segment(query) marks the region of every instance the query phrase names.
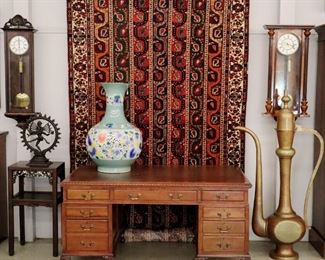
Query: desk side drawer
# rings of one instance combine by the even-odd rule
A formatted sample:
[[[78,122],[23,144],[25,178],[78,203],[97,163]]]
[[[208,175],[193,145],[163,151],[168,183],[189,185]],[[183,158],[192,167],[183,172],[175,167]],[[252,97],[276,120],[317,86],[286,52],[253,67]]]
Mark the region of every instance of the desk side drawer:
[[[114,200],[123,201],[140,201],[138,202],[152,201],[159,202],[157,201],[166,202],[181,201],[188,202],[196,202],[197,200],[197,193],[198,192],[189,190],[185,191],[181,191],[155,190],[133,190],[129,189],[131,190],[114,190]]]
[[[108,241],[108,234],[88,234],[68,233],[66,236],[67,251],[72,251],[107,251],[109,246]]]
[[[202,200],[205,201],[237,201],[239,202],[244,201],[245,197],[245,193],[242,191],[202,191]]]
[[[66,223],[66,232],[69,233],[107,233],[108,231],[108,221],[106,220],[67,220]]]
[[[80,190],[68,189],[67,192],[67,199],[70,200],[82,200],[86,201],[99,200],[109,200],[109,191],[107,190]]]
[[[209,253],[215,252],[216,253],[230,253],[235,252],[233,253],[240,252],[244,252],[245,250],[245,240],[244,236],[240,237],[229,237],[221,236],[223,237],[215,236],[203,236],[203,251]]]
[[[222,219],[245,219],[245,215],[246,209],[243,207],[236,208],[220,207],[216,208],[208,207],[204,207],[203,210],[203,218],[205,219],[209,218]]]
[[[70,217],[87,218],[94,218],[99,217],[106,218],[109,216],[108,207],[92,206],[94,207],[76,206],[65,206],[65,211],[66,217]]]
[[[244,234],[245,232],[245,221],[210,221],[204,220],[203,223],[203,232],[204,234],[208,233],[215,234]]]

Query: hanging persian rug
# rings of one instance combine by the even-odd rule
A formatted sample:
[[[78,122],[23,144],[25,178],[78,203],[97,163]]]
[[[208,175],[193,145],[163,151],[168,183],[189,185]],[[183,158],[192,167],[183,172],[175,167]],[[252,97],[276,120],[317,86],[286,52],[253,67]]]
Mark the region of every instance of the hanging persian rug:
[[[85,147],[85,139],[88,129],[100,120],[105,112],[105,95],[101,86],[101,82],[127,82],[131,85],[126,97],[125,109],[128,120],[142,130],[144,143],[142,154],[136,163],[142,165],[154,165],[158,164],[171,165],[234,165],[244,168],[244,140],[233,127],[244,123],[246,107],[248,45],[248,22],[249,0],[67,0],[70,109],[70,143],[71,169],[91,163]],[[160,228],[188,221],[188,212],[168,207],[152,207],[144,214],[147,207],[138,211],[132,206],[130,214],[138,217],[128,220],[131,227]],[[177,216],[174,224],[165,216]]]

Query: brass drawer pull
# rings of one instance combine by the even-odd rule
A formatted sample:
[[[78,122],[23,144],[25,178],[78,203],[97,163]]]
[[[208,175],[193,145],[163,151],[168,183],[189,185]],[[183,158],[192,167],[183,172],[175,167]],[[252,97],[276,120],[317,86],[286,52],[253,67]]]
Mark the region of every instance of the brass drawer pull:
[[[217,244],[217,247],[222,250],[226,250],[231,248],[231,244],[229,243],[225,243],[221,242]]]
[[[221,233],[228,233],[231,229],[231,227],[227,225],[223,225],[221,226],[217,226],[217,230]]]
[[[81,194],[81,197],[85,200],[93,200],[95,196],[95,194],[91,192],[88,191],[87,194]]]
[[[80,210],[80,215],[81,213],[82,217],[90,217],[94,215],[94,211],[92,210]]]
[[[229,212],[224,211],[222,212],[218,212],[217,215],[219,218],[223,218],[223,219],[227,218],[231,216],[231,213]]]
[[[229,194],[225,193],[218,193],[217,195],[216,193],[216,198],[219,200],[227,200],[229,198]]]
[[[134,201],[140,199],[140,197],[143,195],[141,193],[133,194],[134,193],[129,193],[128,195],[129,199]]]
[[[95,246],[95,242],[93,241],[80,241],[80,245],[87,248],[90,248]]]
[[[171,200],[179,200],[183,198],[183,194],[182,193],[178,193],[174,194],[173,193],[169,193],[169,196]]]
[[[84,231],[90,231],[96,227],[92,224],[87,223],[85,224],[80,224],[80,228]]]

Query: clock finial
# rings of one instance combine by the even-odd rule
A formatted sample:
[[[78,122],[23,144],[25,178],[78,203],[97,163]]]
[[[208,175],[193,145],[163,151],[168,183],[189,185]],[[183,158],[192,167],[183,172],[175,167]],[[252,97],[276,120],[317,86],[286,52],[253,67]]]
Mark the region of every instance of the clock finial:
[[[32,25],[27,19],[22,17],[21,15],[17,14],[7,22],[5,24],[3,28],[4,29],[12,29],[29,30],[34,30],[33,26]]]

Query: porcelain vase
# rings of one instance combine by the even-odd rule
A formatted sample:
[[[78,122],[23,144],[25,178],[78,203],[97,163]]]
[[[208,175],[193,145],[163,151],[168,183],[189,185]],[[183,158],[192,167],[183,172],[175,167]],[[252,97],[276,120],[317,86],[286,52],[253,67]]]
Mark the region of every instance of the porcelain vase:
[[[124,109],[123,105],[125,93],[128,88],[128,83],[102,83],[106,94],[106,111],[104,116],[101,121],[90,129],[86,138],[86,144],[87,150],[91,158],[96,163],[98,172],[109,173],[117,173],[130,172],[132,163],[140,156],[142,145],[142,134],[139,129],[127,121],[124,113]]]

